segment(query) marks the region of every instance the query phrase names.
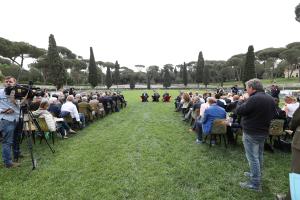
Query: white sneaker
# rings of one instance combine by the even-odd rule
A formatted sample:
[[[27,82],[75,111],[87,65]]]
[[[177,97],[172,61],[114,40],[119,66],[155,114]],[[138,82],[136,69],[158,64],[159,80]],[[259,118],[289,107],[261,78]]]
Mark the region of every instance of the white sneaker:
[[[202,144],[202,141],[197,139],[196,140],[196,144]]]

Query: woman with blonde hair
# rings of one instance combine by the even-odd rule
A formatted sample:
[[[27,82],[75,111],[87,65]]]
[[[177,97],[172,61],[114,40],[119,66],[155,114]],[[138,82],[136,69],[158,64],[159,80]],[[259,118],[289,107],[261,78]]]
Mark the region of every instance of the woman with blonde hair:
[[[182,97],[181,103],[182,105],[182,111],[184,117],[185,115],[189,110],[189,109],[191,106],[191,99],[189,93],[185,92]]]
[[[77,133],[73,130],[72,130],[62,118],[57,118],[55,117],[47,110],[49,106],[49,104],[48,100],[44,99],[41,103],[38,110],[32,112],[35,117],[44,117],[49,130],[54,131],[58,130],[58,131],[61,135],[63,139],[67,139],[68,138],[66,135],[66,131],[70,133]]]

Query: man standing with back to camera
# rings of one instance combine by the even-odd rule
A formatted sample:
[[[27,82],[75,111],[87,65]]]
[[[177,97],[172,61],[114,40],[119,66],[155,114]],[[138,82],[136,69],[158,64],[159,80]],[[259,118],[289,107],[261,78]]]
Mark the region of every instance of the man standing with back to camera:
[[[17,124],[18,124],[20,108],[19,107],[16,103],[14,96],[10,95],[11,89],[12,87],[16,85],[16,79],[13,77],[9,76],[4,78],[4,89],[0,89],[0,132],[1,130],[3,136],[2,147],[2,158],[4,163],[4,167],[9,168],[19,167],[19,163],[12,162],[11,149],[13,145],[14,141],[14,134]]]
[[[244,95],[238,103],[236,111],[237,114],[242,116],[243,140],[246,155],[250,168],[250,172],[244,172],[245,176],[251,180],[239,183],[241,187],[246,189],[250,189],[258,192],[262,191],[261,186],[261,179],[263,163],[263,156],[264,144],[265,140],[268,136],[270,123],[274,115],[275,111],[275,102],[273,98],[269,95],[264,92],[263,85],[259,79],[252,79],[246,82],[246,87],[249,98]]]

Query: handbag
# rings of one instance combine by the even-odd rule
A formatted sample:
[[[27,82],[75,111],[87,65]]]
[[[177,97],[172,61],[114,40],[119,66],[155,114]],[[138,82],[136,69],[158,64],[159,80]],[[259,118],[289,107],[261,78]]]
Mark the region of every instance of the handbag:
[[[291,142],[283,140],[284,139],[279,139],[281,140],[275,140],[273,145],[274,147],[275,148],[287,153],[291,152]]]

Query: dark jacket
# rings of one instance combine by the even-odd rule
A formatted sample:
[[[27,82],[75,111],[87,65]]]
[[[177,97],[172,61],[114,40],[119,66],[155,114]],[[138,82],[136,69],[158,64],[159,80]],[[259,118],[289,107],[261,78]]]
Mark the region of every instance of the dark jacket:
[[[237,114],[242,116],[242,120],[241,124],[245,133],[251,135],[263,135],[267,136],[269,132],[269,129],[270,123],[274,116],[275,111],[276,113],[274,99],[269,95],[264,92],[254,92],[249,98],[249,99],[244,102],[239,102],[237,106],[236,111]]]
[[[196,102],[193,106],[193,108],[192,106],[194,112],[196,109],[200,109],[202,102],[198,101],[200,102]]]
[[[293,117],[291,121],[291,124],[290,125],[291,129],[295,131],[293,138],[292,145],[292,147],[298,150],[300,150],[300,111],[300,107],[294,112]],[[297,128],[298,126],[299,128]]]
[[[50,107],[49,105],[48,111],[54,115],[54,117],[59,117],[60,116],[61,108],[58,104],[50,104]]]

